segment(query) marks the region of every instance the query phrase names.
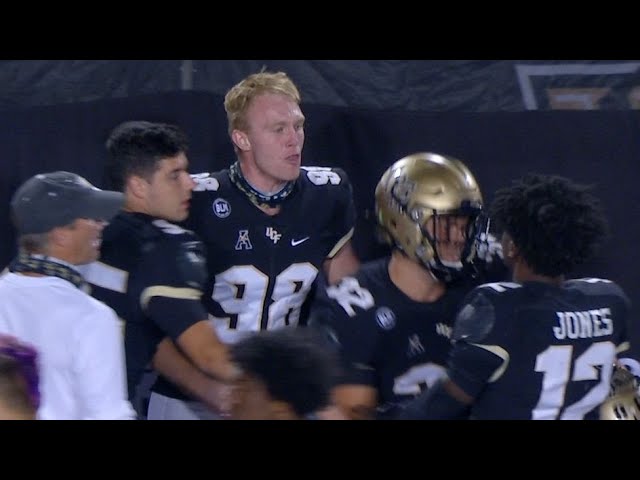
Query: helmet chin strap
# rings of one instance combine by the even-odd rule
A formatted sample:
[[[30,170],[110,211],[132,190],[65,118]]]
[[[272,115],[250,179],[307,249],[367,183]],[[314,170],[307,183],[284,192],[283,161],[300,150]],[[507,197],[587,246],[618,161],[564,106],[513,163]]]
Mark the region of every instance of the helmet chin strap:
[[[267,206],[272,208],[280,205],[294,190],[296,183],[295,181],[288,181],[281,190],[271,195],[267,195],[254,188],[244,177],[238,162],[234,162],[229,169],[231,182],[244,193],[245,193],[252,202],[258,207]]]
[[[437,246],[437,236],[434,234],[433,236],[421,226],[421,230],[424,237],[430,245],[433,252],[432,257],[427,263],[432,275],[441,281],[448,283],[459,279],[465,271],[465,263],[464,259],[468,256],[468,250],[474,240],[468,236],[465,242],[466,245],[460,253],[460,260],[454,261],[441,259]]]
[[[443,261],[435,257],[428,262],[432,275],[438,279],[446,283],[458,279],[462,274],[463,270],[463,266],[462,262],[451,262]]]

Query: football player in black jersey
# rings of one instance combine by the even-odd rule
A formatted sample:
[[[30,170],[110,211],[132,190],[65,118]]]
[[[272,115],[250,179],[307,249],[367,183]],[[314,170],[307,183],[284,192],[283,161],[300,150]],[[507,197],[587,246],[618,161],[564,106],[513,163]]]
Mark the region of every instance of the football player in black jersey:
[[[367,263],[353,276],[347,276],[336,285],[326,288],[326,296],[318,295],[313,307],[311,324],[325,328],[336,341],[347,372],[334,390],[334,402],[352,419],[388,418],[403,404],[431,385],[444,374],[456,310],[470,289],[469,280],[480,237],[487,234],[481,191],[473,175],[462,162],[454,158],[431,153],[416,153],[396,161],[382,176],[375,191],[375,208],[382,239],[393,247],[391,256]]]
[[[208,273],[204,288],[203,302],[221,339],[229,343],[250,332],[298,325],[302,321],[301,310],[319,272],[325,272],[331,283],[356,269],[359,263],[352,249],[350,240],[354,229],[355,213],[350,182],[342,169],[301,166],[304,140],[304,116],[300,108],[300,93],[286,73],[262,72],[248,76],[226,93],[224,104],[228,119],[228,130],[238,161],[220,172],[193,175],[196,182],[187,226],[201,237],[206,247]],[[175,403],[187,398],[161,378],[154,387],[151,402]],[[176,362],[166,356],[163,362],[170,366]]]
[[[513,282],[493,283],[480,286],[470,293],[456,319],[453,335],[454,345],[451,352],[446,378],[418,398],[401,414],[401,418],[434,419],[472,418],[483,419],[597,419],[600,405],[607,399],[616,355],[628,348],[629,301],[620,287],[610,280],[596,278],[566,279],[567,275],[578,265],[592,257],[607,231],[607,223],[598,200],[586,187],[563,177],[550,175],[530,174],[497,192],[491,209],[492,219],[503,232],[502,241],[504,255],[513,272]]]
[[[217,384],[213,379],[230,380],[237,371],[229,360],[227,346],[220,342],[209,321],[201,300],[206,278],[204,250],[200,241],[193,233],[173,223],[183,221],[187,216],[193,189],[195,183],[188,172],[187,137],[177,126],[139,121],[130,121],[117,126],[111,133],[106,144],[109,154],[107,174],[113,187],[125,192],[125,207],[104,230],[100,261],[91,264],[84,272],[93,286],[93,295],[113,308],[125,323],[124,336],[130,399],[135,397],[137,387],[157,350],[171,339],[198,369],[180,370],[181,363],[171,365],[171,370],[165,371],[162,364],[155,367],[212,408],[220,408]],[[183,385],[185,375],[190,375],[191,383]]]

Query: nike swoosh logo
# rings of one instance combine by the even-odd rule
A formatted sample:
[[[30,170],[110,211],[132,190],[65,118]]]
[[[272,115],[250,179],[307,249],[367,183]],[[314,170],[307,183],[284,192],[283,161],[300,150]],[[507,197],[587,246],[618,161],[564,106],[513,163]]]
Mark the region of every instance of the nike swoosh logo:
[[[299,240],[296,240],[292,239],[291,242],[291,246],[296,246],[301,244],[310,238],[309,236],[306,237]]]

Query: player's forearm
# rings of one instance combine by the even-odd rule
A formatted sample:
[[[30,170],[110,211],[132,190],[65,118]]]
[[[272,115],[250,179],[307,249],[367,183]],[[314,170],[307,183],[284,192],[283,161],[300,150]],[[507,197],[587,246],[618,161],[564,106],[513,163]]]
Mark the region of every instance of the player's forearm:
[[[235,380],[239,373],[238,369],[229,359],[228,347],[218,339],[216,333],[208,320],[204,320],[193,325],[181,334],[176,341],[176,344],[194,365],[208,375],[218,380],[225,382],[229,382]]]
[[[153,359],[153,366],[155,370],[186,393],[193,396],[199,396],[199,386],[202,381],[206,380],[206,375],[200,371],[186,359],[169,338],[165,338],[159,344]]]
[[[224,344],[219,346],[209,346],[197,353],[193,356],[194,362],[204,373],[218,381],[227,383],[235,380],[238,376],[239,372],[236,366],[232,364],[229,358],[228,351]]]
[[[224,391],[227,387],[208,376],[194,365],[181,353],[169,338],[165,338],[158,346],[153,361],[153,368],[185,393],[204,404],[209,408],[219,412],[227,409]]]
[[[345,276],[354,274],[358,269],[360,265],[360,262],[350,242],[347,242],[333,258],[325,261],[324,268],[328,283],[331,285],[337,284],[339,280]]]

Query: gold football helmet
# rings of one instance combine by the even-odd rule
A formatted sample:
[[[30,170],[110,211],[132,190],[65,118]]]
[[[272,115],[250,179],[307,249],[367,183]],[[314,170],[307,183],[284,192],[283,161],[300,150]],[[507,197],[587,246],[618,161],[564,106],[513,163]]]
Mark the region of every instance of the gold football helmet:
[[[600,406],[600,420],[640,420],[640,400],[638,397],[638,393],[633,391],[628,391],[628,392],[610,397]]]
[[[397,161],[387,169],[380,179],[375,191],[376,214],[381,240],[399,249],[412,259],[430,269],[434,275],[445,281],[451,280],[474,260],[478,236],[486,230],[481,191],[472,173],[462,162],[454,158],[433,153],[422,152],[412,154]],[[430,219],[445,215],[469,216],[467,227],[465,245],[459,262],[444,262],[438,255],[435,235],[431,235],[426,227]]]
[[[638,381],[634,374],[620,364],[615,363],[611,381],[611,387],[609,395],[605,402],[600,406],[600,420],[640,420],[640,395]]]

